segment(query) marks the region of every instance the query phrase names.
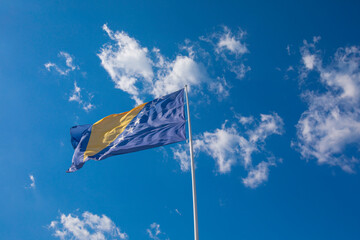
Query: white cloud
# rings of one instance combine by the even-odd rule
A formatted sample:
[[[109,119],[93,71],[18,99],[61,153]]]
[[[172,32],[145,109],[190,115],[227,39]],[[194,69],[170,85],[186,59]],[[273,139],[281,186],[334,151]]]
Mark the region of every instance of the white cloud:
[[[236,130],[235,126],[227,127],[224,122],[221,129],[217,129],[213,132],[205,132],[203,135],[201,147],[205,150],[204,151],[215,159],[220,173],[225,173],[230,172],[231,168],[237,161],[238,156],[242,154],[244,161],[249,162],[249,153],[255,150],[253,146],[242,136]]]
[[[74,89],[72,94],[69,98],[69,101],[74,101],[80,103],[82,102],[81,97],[81,90],[77,85],[76,80],[74,83]]]
[[[105,23],[103,29],[112,41],[101,48],[97,56],[101,59],[101,64],[110,76],[114,83],[116,88],[126,92],[135,100],[136,104],[140,104],[144,100],[140,97],[149,94],[155,98],[183,88],[186,83],[190,89],[197,89],[191,92],[198,92],[202,91],[205,84],[208,90],[217,95],[220,100],[229,95],[229,85],[224,77],[217,77],[211,78],[208,74],[205,64],[201,61],[199,56],[205,55],[203,49],[197,51],[195,48],[196,42],[192,46],[189,40],[185,41],[185,46],[180,47],[180,52],[175,55],[174,59],[169,59],[162,55],[158,48],[154,48],[150,51],[147,47],[142,47],[139,41],[122,31],[113,32]],[[248,51],[244,43],[240,42],[243,34],[234,35],[226,27],[226,34],[224,31],[218,38],[218,51],[225,55],[230,54],[237,59],[243,54]],[[237,62],[226,58],[229,70],[235,73],[238,78],[242,78],[249,69],[241,62]],[[185,50],[185,54],[179,53]]]
[[[67,75],[72,71],[73,71],[80,68],[79,67],[75,65],[74,66],[73,59],[69,53],[61,51],[59,54],[59,57],[61,57],[65,58],[65,65],[64,67],[60,67],[56,64],[51,62],[44,64],[45,68],[49,71],[51,71],[51,69],[53,69],[61,75]]]
[[[62,240],[68,239],[85,240],[94,240],[117,239],[129,239],[126,233],[120,231],[120,229],[116,226],[112,220],[105,215],[99,216],[86,211],[82,214],[82,218],[75,215],[69,214],[66,216],[65,214],[61,214],[60,221],[52,221],[48,227],[54,231],[54,236],[59,238]]]
[[[312,70],[314,68],[315,62],[315,55],[303,55],[302,57],[304,64],[306,68]]]
[[[63,75],[67,75],[68,73],[69,72],[65,71],[58,67],[55,63],[49,62],[45,64],[44,63],[45,68],[49,71],[51,71],[52,67],[53,68],[60,74]]]
[[[321,65],[320,53],[316,48],[316,44],[320,39],[320,37],[315,39],[315,37],[312,39],[317,41],[309,42],[305,40],[303,41],[303,45],[300,49],[300,52],[302,56],[302,62],[303,66],[300,70],[300,79],[302,80],[306,78],[307,78],[309,72],[313,70],[317,66]]]
[[[73,60],[69,53],[63,52],[61,50],[60,55],[60,56],[64,57],[66,61],[66,66],[73,71],[78,68],[78,67],[73,64]]]
[[[215,94],[216,94],[218,99],[221,100],[229,96],[230,95],[229,90],[230,87],[229,87],[228,83],[224,77],[219,77],[218,76],[217,81],[214,81],[210,82],[209,86],[209,90]]]
[[[223,32],[219,35],[218,36],[218,40],[216,44],[216,49],[215,47],[216,52],[220,53],[225,51],[229,51],[232,54],[236,54],[234,55],[239,56],[249,52],[249,51],[246,46],[246,44],[242,42],[243,37],[246,33],[241,30],[236,34],[233,34],[229,28],[225,26],[224,28],[223,26]]]
[[[211,132],[206,132],[195,137],[194,144],[194,153],[204,152],[215,160],[217,167],[217,171],[222,174],[230,172],[233,166],[240,163],[248,173],[248,177],[243,179],[245,186],[250,187],[256,187],[261,183],[268,179],[268,172],[267,167],[274,166],[276,162],[272,154],[265,150],[265,141],[267,137],[274,134],[281,135],[283,132],[283,120],[275,113],[269,115],[261,114],[258,123],[255,122],[253,117],[238,117],[239,121],[247,131],[240,131],[238,125],[234,122],[230,126],[226,120],[222,127]],[[183,171],[189,170],[189,155],[186,146],[181,146],[173,149],[175,159],[179,160]],[[267,159],[258,164],[255,163],[252,157],[253,153],[262,153]]]
[[[87,103],[83,105],[83,109],[87,112],[88,112],[93,109],[96,108],[94,107],[96,106],[91,103]]]
[[[281,135],[283,132],[283,120],[275,113],[271,114],[273,115],[260,114],[261,119],[260,123],[257,127],[252,130],[249,130],[249,138],[251,142],[255,142],[264,141],[269,135],[276,134]]]
[[[313,42],[316,43],[318,43],[321,39],[321,37],[319,36],[314,36],[313,38]]]
[[[124,32],[112,32],[105,24],[103,28],[112,40],[116,41],[116,44],[105,44],[98,55],[101,60],[102,65],[115,83],[115,87],[120,89],[130,94],[137,104],[143,103],[139,96],[144,93],[153,95],[155,98],[183,88],[186,83],[190,86],[198,86],[207,79],[205,68],[199,63],[194,60],[194,56],[190,53],[189,56],[177,55],[173,61],[168,60],[161,54],[159,49],[155,48],[150,52],[146,47],[141,47],[138,41]]]
[[[166,234],[162,233],[160,229],[160,225],[154,222],[154,223],[151,224],[149,229],[146,230],[148,234],[149,237],[154,240],[158,240],[162,239],[159,237],[164,236],[164,238]],[[168,240],[169,240],[169,238],[165,238]]]
[[[237,65],[231,62],[229,62],[230,68],[229,70],[234,73],[236,74],[236,78],[239,79],[240,79],[244,78],[246,73],[252,69],[248,66],[246,66],[242,63]]]
[[[235,116],[242,125],[245,125],[250,124],[254,122],[254,117],[252,116],[247,117],[240,115],[235,115]]]
[[[148,56],[148,49],[141,47],[139,43],[136,39],[132,38],[126,33],[122,31],[120,32],[116,31],[115,33],[104,23],[103,29],[116,44],[105,44],[98,55],[101,60],[101,64],[108,73],[114,82],[116,88],[120,89],[130,94],[137,104],[143,103],[139,96],[139,90],[135,83],[142,81],[151,84],[154,76],[153,70],[152,68],[153,64],[151,60]]]
[[[85,102],[82,97],[81,92],[81,88],[78,86],[76,80],[74,83],[74,91],[73,89],[72,94],[69,98],[69,101],[72,102],[76,102],[80,105],[81,105],[83,109],[87,112],[91,110],[95,107],[92,103],[88,102]],[[92,98],[92,96],[90,93],[89,96],[89,102]]]
[[[173,152],[174,156],[175,159],[179,161],[180,167],[183,172],[189,171],[190,167],[190,161],[188,153],[184,148],[180,147],[173,147],[175,148],[171,148]],[[181,146],[180,144],[179,146]]]
[[[311,70],[318,74],[318,79],[324,88],[317,91],[305,91],[302,96],[308,105],[308,109],[302,114],[297,126],[297,133],[298,141],[293,144],[300,152],[305,159],[315,158],[319,164],[327,164],[340,167],[347,172],[354,172],[354,169],[359,160],[354,153],[358,153],[360,134],[360,51],[359,47],[355,47],[339,48],[335,54],[333,59],[328,65],[324,65],[319,51],[315,49],[315,44],[320,38],[316,37],[313,44],[308,44],[305,40],[301,52],[303,59],[309,56],[313,56],[311,62],[303,61],[306,68],[301,74],[301,77],[308,77],[307,73]],[[351,149],[355,146],[356,149]]]
[[[244,41],[243,40],[246,34],[247,33],[239,29],[237,32],[233,33],[229,27],[223,26],[221,30],[212,34],[208,37],[200,37],[200,39],[211,44],[214,48],[216,55],[223,59],[226,64],[227,69],[235,74],[237,79],[241,79],[245,77],[246,72],[250,71],[252,69],[244,64],[242,58],[244,54],[249,53],[249,51]]]
[[[186,83],[191,87],[198,86],[207,80],[207,76],[206,71],[202,65],[198,63],[192,58],[189,56],[184,56],[178,55],[174,61],[166,64],[166,68],[159,71],[158,74],[158,79],[154,83],[154,88],[152,94],[157,97],[173,92],[184,87]]]
[[[255,167],[251,169],[250,170],[247,177],[242,179],[245,186],[252,188],[256,188],[257,187],[262,183],[268,180],[269,170],[269,166],[273,165],[275,165],[269,162],[262,161]]]
[[[30,174],[29,177],[31,181],[30,188],[31,188],[35,189],[36,185],[35,184],[35,180],[34,176]]]

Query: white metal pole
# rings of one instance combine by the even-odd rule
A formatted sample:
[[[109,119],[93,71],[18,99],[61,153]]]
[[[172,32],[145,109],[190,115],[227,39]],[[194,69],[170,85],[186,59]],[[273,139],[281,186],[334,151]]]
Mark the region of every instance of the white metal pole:
[[[194,162],[193,149],[192,138],[191,123],[190,118],[189,103],[188,96],[187,85],[185,85],[185,90],[187,109],[188,122],[189,136],[190,155],[191,159],[191,167],[192,185],[193,205],[194,226],[194,234],[195,240],[199,240],[198,227],[198,223],[197,204],[196,190],[195,175],[195,169]]]

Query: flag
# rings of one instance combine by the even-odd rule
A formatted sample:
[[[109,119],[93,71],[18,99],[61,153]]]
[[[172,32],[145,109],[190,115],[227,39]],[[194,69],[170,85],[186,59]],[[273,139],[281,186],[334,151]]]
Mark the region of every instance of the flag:
[[[102,160],[111,156],[133,152],[161,146],[185,140],[186,139],[185,130],[184,101],[184,89],[183,89],[140,105],[129,111],[123,113],[110,115],[93,124],[75,126],[70,129],[71,141],[74,151],[71,167],[66,172],[74,172],[80,169],[87,160]]]

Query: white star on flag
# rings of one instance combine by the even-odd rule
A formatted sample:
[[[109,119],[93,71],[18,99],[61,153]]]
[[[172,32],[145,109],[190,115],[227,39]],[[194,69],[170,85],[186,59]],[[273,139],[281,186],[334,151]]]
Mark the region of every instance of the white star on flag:
[[[140,119],[138,118],[137,118],[134,124],[135,125],[139,124],[140,123]]]

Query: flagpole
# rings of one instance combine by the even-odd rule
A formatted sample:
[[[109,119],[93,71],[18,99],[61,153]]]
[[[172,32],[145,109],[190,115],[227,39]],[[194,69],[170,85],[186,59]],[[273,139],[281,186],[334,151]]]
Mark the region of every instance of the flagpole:
[[[196,190],[195,177],[195,169],[194,162],[193,149],[192,138],[191,123],[190,118],[189,103],[188,96],[187,85],[185,85],[185,90],[187,109],[188,122],[189,136],[190,155],[191,159],[191,166],[192,186],[193,206],[194,227],[194,236],[195,240],[199,240],[198,231],[198,223],[197,204]]]

